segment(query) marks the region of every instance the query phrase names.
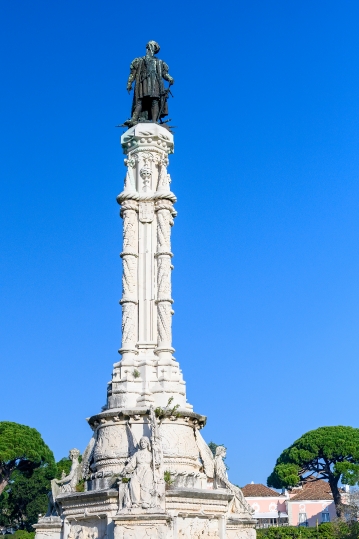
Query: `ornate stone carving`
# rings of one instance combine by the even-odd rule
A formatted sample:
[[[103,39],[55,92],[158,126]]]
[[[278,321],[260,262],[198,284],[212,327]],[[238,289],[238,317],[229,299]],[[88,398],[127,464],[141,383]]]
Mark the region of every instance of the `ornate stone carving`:
[[[159,206],[158,202],[156,205],[157,213],[158,227],[157,225],[158,248],[158,252],[170,252],[171,250],[170,235],[171,231],[171,227],[173,224],[173,220],[171,216],[170,209],[166,208],[157,209]]]
[[[142,188],[145,193],[149,187],[150,189],[151,185],[152,171],[150,167],[146,165],[144,167],[140,169],[140,175],[143,181],[143,183]]]
[[[171,457],[192,459],[197,463],[197,469],[199,469],[198,459],[199,453],[195,439],[193,430],[189,425],[169,423],[161,423],[160,433],[163,450],[164,458]]]
[[[68,535],[67,539],[103,539],[107,536],[106,529],[106,524],[105,519],[101,518],[93,521],[87,521],[72,525]]]
[[[125,348],[128,344],[134,347],[136,336],[136,317],[137,311],[135,303],[129,301],[125,302],[126,301],[121,300],[122,308],[122,348]]]
[[[127,431],[125,425],[115,425],[111,426],[106,426],[98,429],[97,440],[94,452],[94,457],[96,462],[106,459],[113,458],[128,457],[129,451],[129,443]]]
[[[137,204],[130,201],[126,201],[122,206],[121,212],[124,220],[123,229],[123,251],[136,252],[136,235],[137,231],[136,214]]]
[[[200,433],[199,429],[194,429],[195,435],[196,440],[199,451],[200,456],[203,463],[203,468],[206,475],[208,477],[211,479],[214,477],[214,460],[212,452]]]
[[[240,488],[232,484],[228,479],[227,470],[223,460],[226,455],[226,448],[223,446],[217,446],[214,464],[214,480],[213,485],[214,489],[219,489],[224,488],[229,490],[233,494],[233,498],[229,508],[229,513],[246,513],[250,517],[253,515],[253,510],[246,500]]]
[[[219,530],[218,519],[214,519],[202,518],[194,517],[196,518],[179,518],[178,527],[178,539],[204,539],[215,538],[219,537]]]
[[[170,347],[172,339],[172,315],[171,300],[157,300],[158,322],[158,346],[165,346]]]
[[[162,466],[163,458],[161,441],[158,432],[158,428],[156,419],[152,406],[150,410],[151,441],[144,435],[140,440],[138,448],[122,471],[121,474],[122,479],[119,490],[119,509],[125,508],[126,509],[135,508],[147,509],[160,507],[164,492],[164,482],[162,474]]]
[[[151,200],[150,202],[140,202],[139,207],[139,216],[140,222],[145,223],[150,223],[153,221],[154,217],[154,204]]]
[[[136,273],[137,269],[137,261],[136,257],[131,255],[125,256],[122,255],[123,261],[123,271],[122,280],[123,292],[123,296],[127,298],[131,297],[134,298],[136,297],[136,284],[137,277]]]
[[[54,478],[51,483],[53,499],[55,500],[59,494],[72,492],[76,491],[76,486],[82,478],[81,466],[79,462],[80,451],[75,448],[70,450],[69,457],[72,462],[70,471],[68,475],[63,477],[59,480]]]
[[[170,539],[172,535],[171,531],[168,526],[154,522],[149,521],[144,523],[138,522],[137,524],[133,521],[129,522],[121,525],[117,524],[114,531],[114,539]]]
[[[168,256],[158,256],[158,299],[167,299],[171,300],[171,258]]]
[[[83,478],[87,478],[90,473],[94,457],[94,451],[96,443],[96,435],[94,434],[91,439],[86,448],[83,454],[81,466],[82,472],[82,476]]]

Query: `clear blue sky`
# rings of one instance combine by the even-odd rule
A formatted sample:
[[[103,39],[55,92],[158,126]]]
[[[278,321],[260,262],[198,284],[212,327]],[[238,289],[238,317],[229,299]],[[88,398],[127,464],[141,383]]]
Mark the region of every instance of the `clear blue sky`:
[[[120,343],[121,251],[121,223],[115,198],[122,188],[125,171],[116,126],[128,117],[131,100],[126,91],[129,62],[144,53],[147,40],[157,39],[175,81],[170,110],[176,130],[175,151],[170,166],[178,213],[173,232],[174,269],[174,345],[187,382],[188,398],[198,412],[209,416],[203,437],[227,445],[230,476],[235,483],[265,482],[279,453],[308,429],[339,424],[359,427],[357,407],[359,338],[359,216],[359,1],[277,0],[134,2],[79,0],[2,1],[0,5],[1,80],[1,137],[0,288],[1,418],[35,426],[60,459],[74,446],[84,450],[91,433],[84,418],[96,413],[105,402],[106,388]]]

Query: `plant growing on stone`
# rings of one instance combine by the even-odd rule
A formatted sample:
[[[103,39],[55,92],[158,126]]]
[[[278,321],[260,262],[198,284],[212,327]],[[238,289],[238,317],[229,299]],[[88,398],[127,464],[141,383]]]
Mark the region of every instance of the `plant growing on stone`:
[[[76,488],[76,492],[84,492],[85,490],[85,481],[86,480],[82,479],[77,483]]]
[[[283,451],[277,460],[273,471],[267,481],[267,485],[274,488],[291,487],[295,486],[302,482],[324,479],[328,482],[332,492],[338,518],[343,516],[343,509],[338,485],[340,480],[343,484],[354,485],[359,483],[359,429],[345,426],[333,426],[331,427],[322,427],[308,432]]]
[[[165,470],[167,471],[164,471],[164,480],[167,485],[171,485],[174,481],[175,480],[172,480],[171,474],[169,470]]]
[[[133,376],[136,380],[139,376],[140,378],[140,372],[136,369],[134,369],[132,373]]]
[[[173,397],[170,397],[165,407],[166,408],[157,407],[154,411],[157,418],[162,419],[166,416],[173,416],[180,417],[180,413],[176,412],[180,405],[176,405],[171,409],[170,410],[170,406],[173,401]]]

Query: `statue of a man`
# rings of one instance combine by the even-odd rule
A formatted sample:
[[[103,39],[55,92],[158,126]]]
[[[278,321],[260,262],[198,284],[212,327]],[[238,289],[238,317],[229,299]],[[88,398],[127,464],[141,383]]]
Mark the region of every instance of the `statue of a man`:
[[[127,89],[130,93],[134,81],[135,83],[131,115],[131,119],[126,121],[125,125],[131,126],[141,121],[148,121],[157,122],[168,115],[168,110],[167,101],[169,89],[165,90],[163,79],[169,82],[170,86],[174,83],[174,79],[168,74],[169,68],[166,63],[154,56],[159,52],[160,48],[159,44],[154,41],[149,41],[146,46],[146,56],[135,58],[130,65],[130,73],[127,84]]]

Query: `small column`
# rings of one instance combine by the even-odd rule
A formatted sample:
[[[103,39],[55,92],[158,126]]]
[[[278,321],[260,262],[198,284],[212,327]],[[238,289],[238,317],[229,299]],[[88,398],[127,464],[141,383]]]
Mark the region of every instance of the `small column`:
[[[138,209],[138,202],[130,199],[122,201],[120,214],[124,221],[123,228],[123,250],[120,256],[123,261],[123,266],[122,285],[123,295],[120,303],[122,306],[122,345],[119,351],[123,355],[122,366],[126,366],[133,365],[134,357],[138,352],[136,348],[138,329],[138,282],[137,275],[138,245],[137,237],[138,235],[138,221],[137,217]]]
[[[157,250],[156,254],[157,262],[157,317],[158,337],[157,347],[155,351],[159,358],[158,365],[169,365],[173,363],[172,355],[174,351],[172,347],[172,316],[174,312],[172,308],[173,301],[171,297],[171,274],[172,268],[171,259],[173,255],[171,251],[171,227],[174,225],[173,218],[176,214],[171,201],[162,197],[164,192],[156,202],[155,209],[157,216]]]

